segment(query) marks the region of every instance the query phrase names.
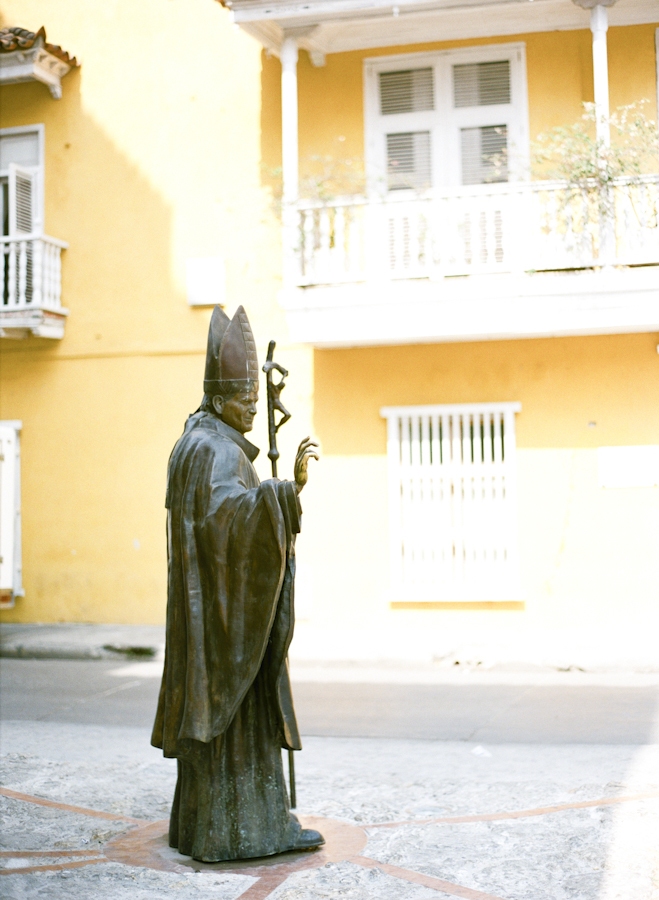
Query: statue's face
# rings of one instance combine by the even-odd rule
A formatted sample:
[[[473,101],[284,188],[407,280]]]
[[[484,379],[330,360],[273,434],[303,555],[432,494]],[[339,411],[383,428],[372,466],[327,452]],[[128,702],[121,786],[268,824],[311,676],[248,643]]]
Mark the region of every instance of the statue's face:
[[[228,399],[220,398],[216,396],[214,400],[215,409],[221,419],[240,433],[244,434],[253,429],[253,420],[256,414],[256,405],[258,401],[258,390],[254,389],[248,392],[241,392]]]

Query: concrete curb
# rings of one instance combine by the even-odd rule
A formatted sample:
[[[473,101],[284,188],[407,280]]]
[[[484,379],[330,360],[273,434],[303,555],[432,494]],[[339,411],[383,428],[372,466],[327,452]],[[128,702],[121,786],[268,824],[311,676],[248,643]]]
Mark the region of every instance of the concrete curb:
[[[99,659],[141,661],[150,661],[163,658],[164,653],[165,633],[164,626],[98,625],[62,623],[48,624],[24,624],[4,623],[0,628],[0,658],[80,660]]]
[[[0,658],[52,660],[101,660],[105,659],[139,661],[152,661],[163,657],[164,649],[157,647],[134,647],[130,646],[120,647],[103,646],[99,647],[75,647],[71,646],[43,647],[18,645],[0,647]]]

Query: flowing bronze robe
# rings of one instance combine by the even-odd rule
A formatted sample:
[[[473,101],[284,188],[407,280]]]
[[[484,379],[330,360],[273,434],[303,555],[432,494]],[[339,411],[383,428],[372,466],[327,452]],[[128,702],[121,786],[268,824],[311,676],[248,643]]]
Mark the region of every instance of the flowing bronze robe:
[[[281,761],[281,748],[302,748],[293,708],[286,659],[293,628],[294,535],[300,531],[300,508],[295,483],[273,479],[260,483],[252,463],[259,451],[242,435],[212,414],[199,412],[191,416],[170,457],[166,506],[168,510],[168,597],[165,665],[152,742],[168,757],[178,758],[179,774],[170,823],[170,844],[185,854],[207,861],[268,855],[287,849],[298,823],[290,814]]]

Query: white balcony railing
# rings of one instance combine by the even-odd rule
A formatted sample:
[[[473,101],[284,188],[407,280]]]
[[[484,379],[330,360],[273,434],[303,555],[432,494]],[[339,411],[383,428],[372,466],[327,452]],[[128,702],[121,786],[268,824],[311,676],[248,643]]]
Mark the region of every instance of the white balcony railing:
[[[560,182],[539,182],[489,185],[437,191],[413,198],[391,195],[381,199],[341,198],[331,202],[298,202],[296,226],[289,228],[286,239],[296,258],[295,279],[296,286],[326,285],[387,279],[432,278],[491,273],[517,273],[659,263],[659,176],[648,176],[636,181],[618,181],[610,190],[607,206],[593,189],[575,193]]]
[[[66,242],[41,234],[29,234],[21,237],[0,237],[0,284],[2,291],[0,298],[0,337],[24,338],[31,334],[40,337],[63,338],[65,322],[69,312],[61,306],[61,251],[69,246]]]
[[[32,309],[61,310],[61,250],[67,248],[68,243],[45,235],[27,235],[20,238],[0,237],[0,244],[2,251],[2,299],[0,305],[0,311],[16,311]]]

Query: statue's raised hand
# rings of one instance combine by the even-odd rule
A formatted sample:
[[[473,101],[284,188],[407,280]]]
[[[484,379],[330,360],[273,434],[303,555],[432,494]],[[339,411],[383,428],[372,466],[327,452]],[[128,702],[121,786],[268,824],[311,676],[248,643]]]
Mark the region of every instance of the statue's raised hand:
[[[310,458],[319,459],[319,457],[316,449],[319,445],[308,437],[300,443],[297,451],[294,470],[296,488],[299,493],[307,482],[308,478],[308,462]]]

